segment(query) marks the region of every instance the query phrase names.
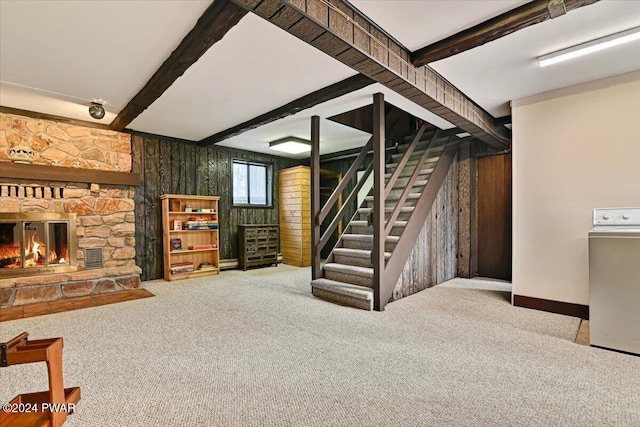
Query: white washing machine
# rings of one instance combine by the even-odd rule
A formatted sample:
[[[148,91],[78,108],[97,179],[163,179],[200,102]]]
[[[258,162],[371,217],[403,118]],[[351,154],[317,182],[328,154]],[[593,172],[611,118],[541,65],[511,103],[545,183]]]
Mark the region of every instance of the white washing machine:
[[[589,272],[590,298],[589,311],[590,345],[627,352],[640,355],[640,208],[611,208],[609,209],[593,209],[593,228],[589,234]]]

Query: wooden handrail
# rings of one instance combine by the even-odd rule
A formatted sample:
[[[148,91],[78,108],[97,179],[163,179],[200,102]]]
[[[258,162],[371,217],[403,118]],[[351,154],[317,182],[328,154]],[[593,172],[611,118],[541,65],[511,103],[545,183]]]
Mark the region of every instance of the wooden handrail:
[[[371,173],[373,169],[373,164],[370,164],[366,170],[364,174],[350,193],[345,202],[328,227],[325,231],[320,240],[318,247],[318,253],[322,250],[331,237],[332,234],[335,230],[340,221],[346,213],[346,209],[351,205],[358,193]]]
[[[333,192],[321,210],[317,220],[317,224],[321,224],[327,216],[337,201],[340,195],[345,189],[348,183],[352,180],[360,166],[366,157],[373,144],[373,136],[363,148],[358,156],[347,172],[345,174],[342,180]]]
[[[412,188],[424,165],[430,153],[434,151],[435,147],[432,147],[440,135],[439,131],[436,131],[433,136],[429,144],[422,155],[418,163],[395,206],[394,210],[388,220],[385,229],[385,239],[391,230],[395,221],[399,215],[400,211],[412,189]]]
[[[388,197],[400,174],[402,170],[405,166],[409,159],[413,153],[418,142],[426,129],[427,125],[426,123],[423,123],[416,135],[410,144],[398,165],[396,169],[391,176],[385,187],[385,198]]]

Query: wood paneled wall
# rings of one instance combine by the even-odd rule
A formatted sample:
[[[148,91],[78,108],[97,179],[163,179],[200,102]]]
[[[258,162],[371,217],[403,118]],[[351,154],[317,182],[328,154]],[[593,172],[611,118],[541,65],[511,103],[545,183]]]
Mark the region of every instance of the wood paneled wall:
[[[397,300],[451,279],[457,276],[459,207],[458,202],[458,172],[459,164],[457,156],[453,162],[439,191],[436,199],[418,236],[417,240],[394,289],[393,300]]]
[[[141,280],[152,280],[163,276],[161,215],[160,196],[166,193],[196,195],[220,196],[219,211],[220,233],[220,260],[237,259],[237,224],[279,224],[279,199],[277,182],[279,169],[300,165],[299,161],[295,160],[215,146],[211,147],[199,147],[195,142],[174,139],[167,137],[138,133],[134,133],[132,139],[133,164],[132,171],[141,174],[141,185],[136,187],[135,202],[136,226],[136,264],[143,269]],[[231,197],[232,160],[236,158],[273,164],[273,177],[272,194],[273,206],[269,208],[233,208]]]

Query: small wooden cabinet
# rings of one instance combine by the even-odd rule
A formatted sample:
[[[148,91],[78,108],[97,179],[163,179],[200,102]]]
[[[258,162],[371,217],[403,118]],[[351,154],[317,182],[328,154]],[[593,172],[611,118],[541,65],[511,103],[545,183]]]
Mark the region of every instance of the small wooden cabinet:
[[[239,266],[244,270],[251,266],[268,265],[277,265],[278,250],[279,242],[279,229],[278,225],[254,225],[242,224],[238,226],[238,260]]]
[[[162,204],[164,275],[165,280],[175,280],[214,274],[219,274],[220,263],[219,256],[218,202],[220,198],[215,196],[199,196],[166,194],[161,197]]]

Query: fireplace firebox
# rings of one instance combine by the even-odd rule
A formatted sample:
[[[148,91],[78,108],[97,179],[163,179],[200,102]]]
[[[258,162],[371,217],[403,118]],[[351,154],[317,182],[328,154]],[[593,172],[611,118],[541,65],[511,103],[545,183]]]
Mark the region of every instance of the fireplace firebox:
[[[76,214],[46,213],[0,213],[0,278],[26,276],[72,271],[76,271],[77,254],[76,231]]]

